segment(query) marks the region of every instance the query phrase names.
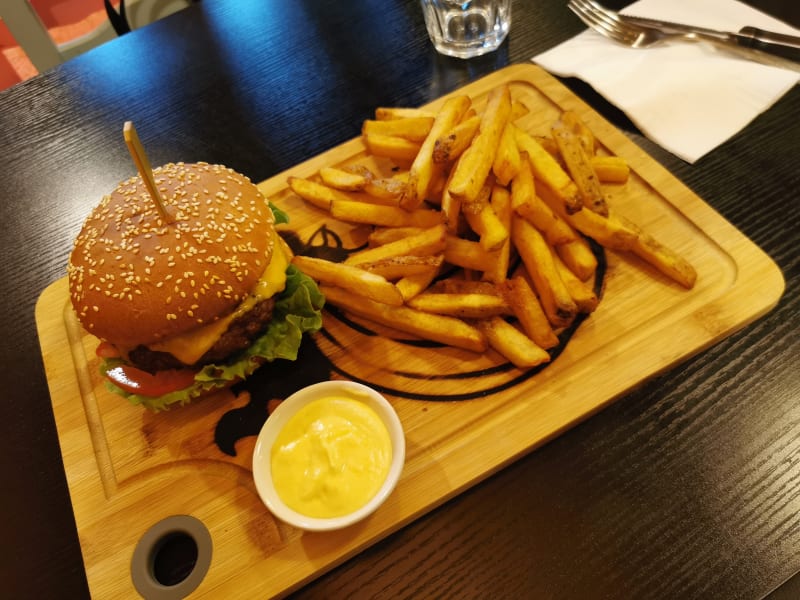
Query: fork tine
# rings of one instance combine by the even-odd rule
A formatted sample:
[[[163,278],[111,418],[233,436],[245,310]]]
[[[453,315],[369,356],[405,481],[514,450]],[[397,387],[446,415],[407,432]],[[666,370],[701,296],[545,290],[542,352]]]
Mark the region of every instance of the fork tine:
[[[589,27],[599,33],[612,40],[626,45],[630,45],[635,42],[636,35],[629,35],[627,31],[621,30],[613,24],[604,19],[600,18],[592,9],[588,8],[578,0],[570,0],[568,7]]]
[[[586,13],[590,13],[599,21],[606,23],[609,27],[613,27],[621,30],[627,26],[614,11],[607,9],[593,0],[575,0],[575,3],[583,7]]]
[[[640,32],[637,28],[628,26],[628,24],[622,23],[615,14],[613,19],[604,13],[597,10],[596,5],[592,0],[570,0],[567,6],[588,26],[597,32],[617,42],[630,46],[634,44],[638,38]],[[604,10],[602,6],[600,8]]]
[[[591,7],[598,15],[602,15],[610,20],[621,23],[623,21],[620,17],[617,12],[604,6],[598,2],[594,0],[579,0],[588,7]]]
[[[644,33],[644,28],[638,25],[629,22],[621,15],[615,11],[604,6],[594,0],[574,0],[583,5],[598,18],[602,18],[608,25],[624,33],[632,38],[638,37]]]

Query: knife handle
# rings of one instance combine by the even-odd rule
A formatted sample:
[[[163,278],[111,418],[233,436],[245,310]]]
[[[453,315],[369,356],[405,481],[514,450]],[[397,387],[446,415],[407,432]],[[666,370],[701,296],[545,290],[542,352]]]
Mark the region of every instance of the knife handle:
[[[800,61],[800,37],[767,31],[752,26],[748,26],[740,29],[738,38],[741,42],[743,36],[745,39],[745,44],[751,47],[796,61]]]
[[[774,43],[795,48],[800,49],[800,37],[768,31],[750,26],[746,26],[741,29],[739,33],[750,38],[755,42]]]

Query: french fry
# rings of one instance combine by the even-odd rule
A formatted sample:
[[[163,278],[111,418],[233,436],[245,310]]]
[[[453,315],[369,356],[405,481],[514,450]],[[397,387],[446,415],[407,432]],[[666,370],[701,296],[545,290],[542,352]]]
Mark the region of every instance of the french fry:
[[[370,248],[351,254],[346,260],[346,264],[357,265],[379,261],[400,256],[412,255],[423,256],[442,253],[446,246],[446,230],[443,224],[438,224],[429,228],[425,228],[421,232],[374,248]]]
[[[452,316],[469,319],[483,319],[498,315],[507,315],[511,313],[511,309],[502,296],[495,294],[465,293],[446,293],[424,292],[407,301],[407,305],[421,311]]]
[[[597,307],[599,300],[592,287],[577,277],[561,260],[556,252],[553,256],[554,264],[559,275],[578,308],[579,312],[587,314],[593,312]]]
[[[363,136],[364,141],[370,153],[376,156],[382,156],[403,164],[410,164],[418,154],[421,146],[420,143],[411,141],[400,137],[375,134],[371,134]]]
[[[375,247],[382,246],[388,243],[397,241],[423,232],[424,228],[412,227],[381,227],[373,230],[369,235],[367,240],[370,248]]]
[[[474,107],[475,106],[470,106],[463,114],[459,122],[463,122],[474,117],[478,115]]]
[[[492,167],[500,138],[508,120],[511,110],[510,90],[506,84],[492,90],[489,94],[486,107],[481,119],[479,131],[457,165],[448,188],[451,194],[465,202],[473,202],[480,192]]]
[[[582,204],[577,187],[555,158],[531,135],[514,125],[515,137],[521,153],[526,151],[534,176],[543,182],[546,187],[550,188],[562,204],[567,213],[574,213],[582,208]]]
[[[321,284],[320,290],[326,298],[326,302],[359,316],[385,326],[429,340],[479,353],[484,352],[487,348],[486,336],[475,327],[458,318],[419,311],[405,306],[392,306],[370,300],[352,293],[342,288]]]
[[[554,190],[559,190],[568,187],[572,182],[569,175],[558,163],[551,153],[547,151],[537,139],[516,125],[512,125],[520,152],[526,152],[535,176],[541,180]]]
[[[527,153],[522,152],[523,159],[519,171],[512,180],[511,189],[511,205],[516,214],[533,224],[539,231],[543,233],[549,244],[554,246],[566,243],[576,238],[576,234],[573,229],[561,218],[540,198],[535,194],[535,184],[530,164],[527,158]]]
[[[363,191],[373,197],[376,198],[389,201],[394,204],[398,204],[406,185],[406,182],[398,179],[390,178],[375,178],[367,180],[365,185]]]
[[[435,117],[435,113],[427,110],[417,108],[397,107],[378,107],[375,111],[375,118],[378,120],[388,120],[406,118],[427,117],[431,118]]]
[[[588,157],[593,157],[596,151],[595,144],[595,139],[593,134],[589,128],[574,111],[563,111],[561,118],[562,123],[571,131],[572,131],[579,140],[584,151]]]
[[[510,234],[513,215],[511,196],[507,188],[497,185],[493,187],[490,203],[491,207],[505,231],[509,233],[497,250],[495,260],[488,270],[484,271],[484,278],[496,283],[504,281],[506,279],[509,267],[511,254],[511,241]]]
[[[437,255],[419,256],[398,256],[371,262],[358,264],[358,267],[368,272],[381,276],[390,281],[396,280],[406,277],[428,272],[432,269],[438,269],[442,264],[444,259],[442,254]]]
[[[590,158],[591,165],[597,175],[598,179],[603,183],[611,183],[622,184],[628,181],[630,173],[630,167],[625,159],[615,156],[603,156],[595,155]]]
[[[511,184],[511,205],[513,210],[524,204],[535,195],[535,183],[530,163],[526,152],[521,152],[522,159],[519,171],[512,179]]]
[[[591,249],[587,240],[581,236],[577,236],[573,241],[555,247],[556,252],[566,266],[582,281],[588,281],[595,273],[598,265],[598,261]]]
[[[551,246],[556,246],[568,243],[574,240],[577,236],[574,230],[562,219],[549,208],[536,194],[523,204],[518,205],[515,209],[516,214],[534,225],[545,237]]]
[[[492,167],[492,170],[498,182],[503,186],[507,186],[520,169],[521,157],[516,141],[513,127],[510,120],[504,128],[499,141]]]
[[[512,238],[534,286],[549,321],[555,327],[565,327],[574,319],[578,311],[578,307],[564,284],[555,267],[552,251],[536,228],[523,219],[517,219],[512,222]]]
[[[355,267],[312,257],[298,255],[293,257],[292,263],[312,279],[348,290],[352,293],[360,294],[377,302],[393,306],[399,306],[403,304],[402,296],[395,286],[384,278]]]
[[[499,218],[490,204],[486,203],[479,213],[473,213],[466,210],[464,214],[466,219],[473,231],[479,235],[479,242],[482,247],[488,251],[497,250],[508,239],[509,235],[508,229]]]
[[[449,186],[451,180],[455,169],[452,169],[445,183],[445,187],[442,193],[441,202],[441,211],[447,230],[454,235],[458,233],[460,223],[461,207],[461,201],[450,193]],[[460,157],[456,163],[460,162]]]
[[[552,135],[555,140],[561,155],[581,197],[582,205],[603,216],[608,216],[608,207],[598,179],[591,165],[589,158],[579,136],[563,123],[556,123],[551,128]]]
[[[589,210],[581,210],[569,215],[565,210],[560,200],[547,188],[543,186],[537,189],[541,198],[562,218],[570,224],[573,228],[596,241],[605,247],[617,250],[631,250],[636,242],[637,233],[628,227],[612,213],[607,217]]]
[[[446,189],[443,192],[441,204],[442,209],[442,213],[445,219],[445,223],[449,232],[457,234],[460,226],[461,204],[460,200],[453,197]]]
[[[544,349],[552,348],[559,343],[559,339],[553,330],[547,317],[538,299],[526,279],[521,276],[516,276],[502,282],[498,287],[500,292],[508,303],[522,328],[528,336],[535,344]]]
[[[425,199],[432,204],[437,205],[441,205],[443,195],[448,175],[445,172],[443,168],[439,168],[439,166],[435,166],[432,170],[432,173],[428,188],[428,192]]]
[[[444,168],[433,164],[433,153],[436,140],[444,133],[452,129],[455,124],[459,122],[462,116],[471,105],[471,100],[466,96],[455,96],[447,99],[437,114],[430,130],[415,156],[409,171],[409,179],[404,193],[400,201],[401,206],[408,210],[415,209],[425,200],[434,169]]]
[[[558,147],[555,142],[551,136],[536,135],[532,135],[533,139],[548,153],[555,159],[558,161],[560,160],[560,153]]]
[[[476,326],[485,336],[490,346],[518,368],[529,368],[551,361],[548,352],[537,345],[528,337],[501,317],[494,317],[487,320],[477,321]]]
[[[625,225],[612,213],[607,217],[585,210],[572,215],[562,215],[575,229],[599,242],[603,246],[617,250],[631,250],[636,243],[638,235]]]
[[[369,179],[363,174],[355,173],[332,167],[322,167],[319,172],[320,177],[327,186],[343,191],[347,191],[356,192],[364,190]]]
[[[418,209],[410,212],[398,207],[335,199],[330,206],[330,213],[335,218],[347,222],[369,224],[380,226],[412,227],[429,228],[441,223],[441,216],[439,212],[425,209]]]
[[[466,294],[499,295],[500,293],[494,283],[486,281],[461,279],[457,278],[450,277],[436,281],[430,288],[429,291],[434,293],[455,294]]]
[[[693,266],[681,255],[657,241],[653,236],[645,232],[637,225],[626,218],[620,217],[629,229],[633,230],[638,234],[632,250],[636,255],[643,259],[664,274],[688,289],[692,288],[696,282],[697,274]]]
[[[491,191],[494,185],[494,175],[490,173],[487,177],[477,195],[472,200],[462,199],[461,204],[461,210],[463,214],[471,213],[471,214],[475,215],[481,212],[488,203],[491,195]]]
[[[434,152],[434,162],[451,162],[458,158],[469,145],[478,130],[481,119],[481,115],[473,115],[468,118],[464,119],[449,132],[436,141]],[[511,105],[511,113],[508,120],[513,121],[527,114],[529,110],[525,105],[517,101],[513,101]]]
[[[434,117],[406,117],[389,120],[364,120],[362,127],[362,135],[368,136],[376,134],[393,137],[398,137],[420,143],[425,140],[430,131],[434,121]]]
[[[483,272],[491,269],[493,263],[496,259],[495,253],[488,252],[477,242],[463,239],[453,235],[448,235],[446,239],[446,243],[444,256],[447,263],[467,269]]]
[[[419,294],[429,287],[440,271],[440,267],[431,268],[427,271],[403,277],[394,284],[400,292],[404,300],[407,301]]]
[[[341,170],[364,178],[364,180],[368,181],[375,178],[375,175],[370,169],[367,165],[358,163],[353,163],[339,167],[337,167]]]
[[[462,121],[441,136],[435,141],[432,157],[434,163],[445,163],[454,161],[461,156],[464,150],[469,146],[478,130],[481,120],[480,116],[476,115]]]
[[[394,173],[391,177],[391,179],[404,184],[408,183],[410,172],[406,170],[393,169]]]
[[[325,185],[307,179],[295,177],[289,177],[288,180],[289,187],[304,200],[313,205],[323,209],[329,211],[334,200],[338,200],[350,202],[357,202],[350,196],[338,190]]]

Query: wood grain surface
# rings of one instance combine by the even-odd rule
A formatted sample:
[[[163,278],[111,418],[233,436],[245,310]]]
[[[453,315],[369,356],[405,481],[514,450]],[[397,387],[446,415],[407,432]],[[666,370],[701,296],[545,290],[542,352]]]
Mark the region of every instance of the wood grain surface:
[[[514,97],[531,111],[516,124],[532,134],[545,134],[564,109],[578,112],[593,132],[602,152],[624,157],[633,169],[630,181],[613,194],[612,207],[682,252],[698,271],[698,283],[689,292],[636,260],[609,251],[601,305],[576,331],[561,354],[545,369],[528,372],[513,368],[492,351],[482,355],[450,348],[409,346],[404,341],[364,334],[345,320],[326,313],[323,331],[315,336],[316,345],[332,364],[332,375],[366,382],[387,393],[403,423],[409,449],[403,476],[390,500],[367,522],[339,532],[305,534],[276,521],[260,503],[249,475],[254,436],[244,437],[231,458],[215,444],[215,430],[224,415],[241,403],[229,392],[158,415],[130,405],[105,389],[94,353],[98,340],[82,332],[70,306],[64,278],[47,288],[37,306],[37,321],[57,427],[90,589],[97,598],[128,597],[135,593],[128,573],[138,540],[156,523],[175,514],[190,514],[207,525],[215,548],[209,572],[197,590],[196,597],[275,596],[295,588],[448,499],[604,407],[626,391],[736,331],[773,307],[783,292],[784,280],[776,265],[750,241],[552,77],[534,65],[519,65],[501,69],[453,93],[469,95],[480,111],[491,88],[508,83]],[[345,248],[357,248],[357,227],[336,221],[305,203],[287,187],[287,177],[315,177],[320,166],[345,166],[366,160],[363,142],[357,138],[261,183],[265,195],[291,215],[290,230],[306,243],[323,227],[343,240]]]
[[[562,82],[768,254],[783,273],[787,288],[774,310],[742,330],[628,392],[605,409],[378,542],[291,595],[295,598],[381,597],[392,598],[764,598],[800,570],[800,504],[797,493],[800,452],[800,379],[796,363],[800,352],[800,264],[797,141],[800,137],[800,88],[793,89],[738,134],[691,166],[647,140],[625,116],[582,82],[565,78]],[[134,169],[120,136],[123,121],[133,119],[154,165],[174,160],[222,162],[261,182],[357,135],[360,123],[376,105],[421,105],[506,65],[523,62],[585,29],[559,0],[513,3],[514,21],[507,43],[495,54],[471,62],[439,57],[428,42],[418,2],[344,3],[334,0],[286,2],[203,0],[187,10],[114,41],[0,94],[0,273],[3,283],[0,324],[0,469],[6,482],[0,501],[2,595],[13,598],[87,598],[89,591],[34,320],[34,304],[46,287],[62,277],[72,241],[90,207]],[[799,28],[800,5],[793,0],[754,0],[750,3]],[[791,580],[772,595],[776,598],[798,597]],[[606,4],[620,9],[627,0],[607,0]]]

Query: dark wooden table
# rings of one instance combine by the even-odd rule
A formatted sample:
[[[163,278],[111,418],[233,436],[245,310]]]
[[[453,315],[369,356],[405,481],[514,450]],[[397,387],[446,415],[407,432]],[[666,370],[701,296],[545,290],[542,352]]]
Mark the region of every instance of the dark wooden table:
[[[607,409],[298,591],[297,598],[389,597],[394,598],[762,598],[800,571],[800,238],[800,162],[800,90],[795,88],[729,142],[690,166],[646,140],[625,117],[578,80],[565,82],[759,245],[782,268],[788,287],[777,308],[760,320],[666,374],[639,387]],[[62,276],[72,240],[90,207],[132,170],[120,133],[122,121],[134,120],[154,165],[174,160],[222,162],[260,181],[358,134],[361,121],[379,105],[419,105],[504,65],[525,61],[584,29],[561,0],[515,1],[511,37],[497,53],[468,62],[436,56],[427,39],[418,2],[343,2],[331,0],[204,0],[189,9],[119,39],[0,94],[0,207],[2,280],[0,430],[0,595],[9,598],[81,598],[88,594],[34,323],[34,303],[45,286]],[[794,0],[751,2],[799,27],[800,9]],[[791,580],[773,598],[796,597]]]

